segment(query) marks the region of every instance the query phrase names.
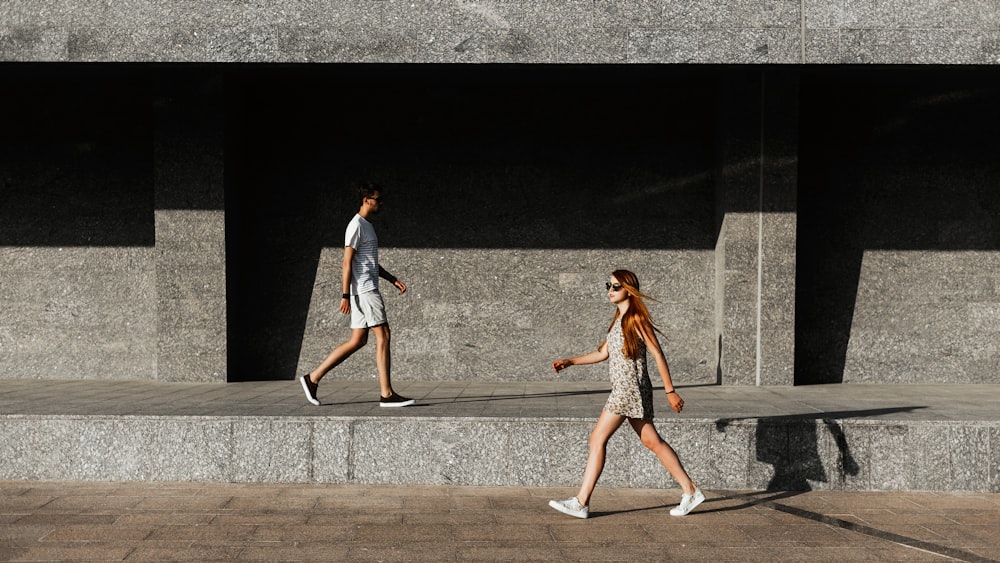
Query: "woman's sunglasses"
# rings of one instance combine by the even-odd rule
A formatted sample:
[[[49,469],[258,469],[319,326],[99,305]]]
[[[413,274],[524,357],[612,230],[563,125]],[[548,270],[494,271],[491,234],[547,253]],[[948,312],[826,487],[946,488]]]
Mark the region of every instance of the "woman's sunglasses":
[[[623,287],[621,284],[617,283],[611,284],[613,283],[606,283],[606,289],[609,290],[619,291],[623,289]]]

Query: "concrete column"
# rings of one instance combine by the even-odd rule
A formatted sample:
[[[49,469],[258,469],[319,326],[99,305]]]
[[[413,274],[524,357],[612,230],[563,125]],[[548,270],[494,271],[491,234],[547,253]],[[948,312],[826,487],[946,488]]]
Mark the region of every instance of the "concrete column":
[[[718,121],[717,205],[719,226],[716,253],[716,337],[718,349],[718,382],[730,385],[792,385],[794,381],[795,253],[797,168],[797,78],[758,71],[732,78],[721,86],[717,115]]]
[[[158,75],[154,88],[154,156],[157,331],[157,379],[169,381],[226,381],[227,349],[224,184],[224,128],[223,79],[217,74],[184,73],[181,77],[167,72]]]

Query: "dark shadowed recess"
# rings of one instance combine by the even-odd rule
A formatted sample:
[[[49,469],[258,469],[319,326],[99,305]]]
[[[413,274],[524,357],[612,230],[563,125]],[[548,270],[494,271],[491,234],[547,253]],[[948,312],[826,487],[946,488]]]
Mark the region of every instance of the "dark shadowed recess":
[[[1000,248],[1000,118],[1000,75],[995,68],[870,68],[808,69],[801,78],[800,153],[798,202],[795,383],[833,383],[842,382],[864,250],[995,250]]]
[[[716,236],[713,161],[713,79],[710,75],[641,67],[436,66],[432,65],[311,65],[307,67],[250,68],[228,76],[227,210],[231,378],[289,378],[294,374],[320,253],[324,247],[342,248],[344,227],[358,208],[353,186],[366,179],[382,185],[386,203],[376,225],[383,247],[500,249],[713,248]]]
[[[0,64],[0,230],[0,246],[152,246],[154,242],[154,208],[150,98],[150,83],[146,74],[132,71],[130,66],[22,65]]]

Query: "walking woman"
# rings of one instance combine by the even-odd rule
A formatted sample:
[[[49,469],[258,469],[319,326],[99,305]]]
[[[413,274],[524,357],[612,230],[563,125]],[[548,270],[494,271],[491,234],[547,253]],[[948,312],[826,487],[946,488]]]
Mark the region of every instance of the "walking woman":
[[[663,383],[669,404],[678,414],[683,408],[684,402],[674,389],[664,355],[655,334],[659,330],[654,326],[643,298],[650,298],[640,292],[638,279],[634,273],[626,270],[614,271],[607,286],[609,301],[617,306],[606,341],[595,351],[580,356],[554,361],[552,367],[556,373],[573,365],[587,365],[609,360],[611,393],[589,439],[589,455],[581,486],[576,496],[563,501],[550,500],[550,506],[568,515],[586,519],[589,514],[589,500],[604,467],[607,442],[626,420],[639,436],[643,444],[652,451],[683,490],[682,501],[669,512],[675,516],[684,516],[706,499],[701,491],[691,480],[673,449],[659,435],[653,423],[653,399],[652,386],[647,369],[646,354],[647,350],[652,354]]]

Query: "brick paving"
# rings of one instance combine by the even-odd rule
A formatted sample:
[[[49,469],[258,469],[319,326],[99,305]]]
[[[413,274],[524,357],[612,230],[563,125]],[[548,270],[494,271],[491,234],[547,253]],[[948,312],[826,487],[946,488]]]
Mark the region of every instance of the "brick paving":
[[[674,518],[667,513],[680,497],[677,490],[597,488],[589,521],[573,519],[548,508],[547,499],[572,496],[572,489],[356,485],[204,484],[200,483],[0,481],[0,560],[7,561],[222,561],[245,560],[288,561],[497,561],[528,560],[613,561],[1000,561],[1000,494],[899,492],[887,493],[828,491],[788,492],[706,491],[708,500],[688,517]]]

